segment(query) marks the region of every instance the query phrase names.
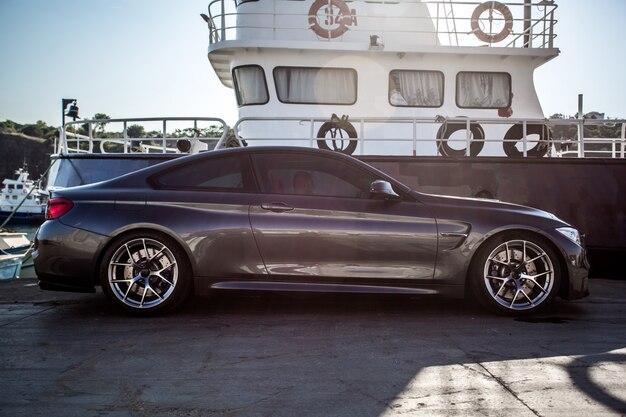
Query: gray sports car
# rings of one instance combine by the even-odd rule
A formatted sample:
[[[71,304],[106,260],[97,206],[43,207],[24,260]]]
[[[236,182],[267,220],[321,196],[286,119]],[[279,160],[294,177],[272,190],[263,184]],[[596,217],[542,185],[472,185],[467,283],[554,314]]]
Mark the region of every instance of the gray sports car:
[[[576,299],[587,295],[587,262],[579,231],[549,213],[531,208],[493,201],[430,195],[417,192],[359,160],[334,152],[292,147],[252,147],[214,151],[183,157],[103,182],[55,192],[47,207],[47,220],[36,235],[35,265],[42,289],[93,292],[98,284],[112,303],[131,313],[143,315],[169,310],[180,305],[193,293],[200,294],[219,289],[294,291],[436,294],[459,297],[471,294],[485,307],[499,313],[518,315],[538,311],[551,303],[555,298]]]

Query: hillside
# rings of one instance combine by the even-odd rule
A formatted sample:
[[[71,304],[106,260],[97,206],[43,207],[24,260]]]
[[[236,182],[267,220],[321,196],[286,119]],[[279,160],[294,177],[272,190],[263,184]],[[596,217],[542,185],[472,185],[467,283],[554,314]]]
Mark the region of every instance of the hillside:
[[[5,132],[0,132],[0,181],[5,178],[12,178],[16,170],[26,164],[31,178],[35,180],[39,178],[46,170],[50,163],[50,155],[52,151],[52,146],[46,139],[30,136],[21,133]]]

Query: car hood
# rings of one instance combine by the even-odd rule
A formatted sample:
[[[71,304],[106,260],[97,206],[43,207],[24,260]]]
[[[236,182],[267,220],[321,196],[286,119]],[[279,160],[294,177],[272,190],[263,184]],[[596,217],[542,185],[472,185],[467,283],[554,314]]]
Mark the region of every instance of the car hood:
[[[503,211],[516,214],[549,220],[557,223],[561,223],[564,226],[569,226],[571,225],[549,212],[532,207],[489,199],[461,197],[453,196],[416,193],[416,198],[426,204],[435,205],[451,206],[462,207],[466,209],[481,209]]]

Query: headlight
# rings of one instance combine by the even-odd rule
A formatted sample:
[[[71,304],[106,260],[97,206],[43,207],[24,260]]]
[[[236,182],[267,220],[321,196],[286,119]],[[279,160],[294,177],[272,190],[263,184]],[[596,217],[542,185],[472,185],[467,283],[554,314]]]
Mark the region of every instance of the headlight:
[[[562,228],[557,228],[556,230],[563,235],[573,242],[579,245],[580,247],[581,243],[580,235],[579,231],[573,228],[569,227],[560,227]]]

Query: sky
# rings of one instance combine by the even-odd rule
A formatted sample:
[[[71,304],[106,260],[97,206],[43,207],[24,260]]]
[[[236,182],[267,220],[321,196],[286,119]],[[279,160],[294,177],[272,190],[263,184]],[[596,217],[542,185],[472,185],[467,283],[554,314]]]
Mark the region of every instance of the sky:
[[[19,123],[33,123],[40,119],[55,127],[61,124],[61,98],[77,98],[82,118],[92,117],[96,113],[104,113],[113,118],[134,117],[189,116],[220,117],[232,126],[237,118],[237,107],[233,91],[223,86],[214,74],[207,58],[208,30],[199,13],[206,13],[209,0],[0,0],[0,121],[9,119]],[[561,55],[538,69],[535,74],[535,83],[545,116],[557,113],[576,114],[578,93],[584,94],[584,111],[600,111],[613,118],[626,118],[626,47],[626,0],[559,0],[555,45],[561,49]]]

